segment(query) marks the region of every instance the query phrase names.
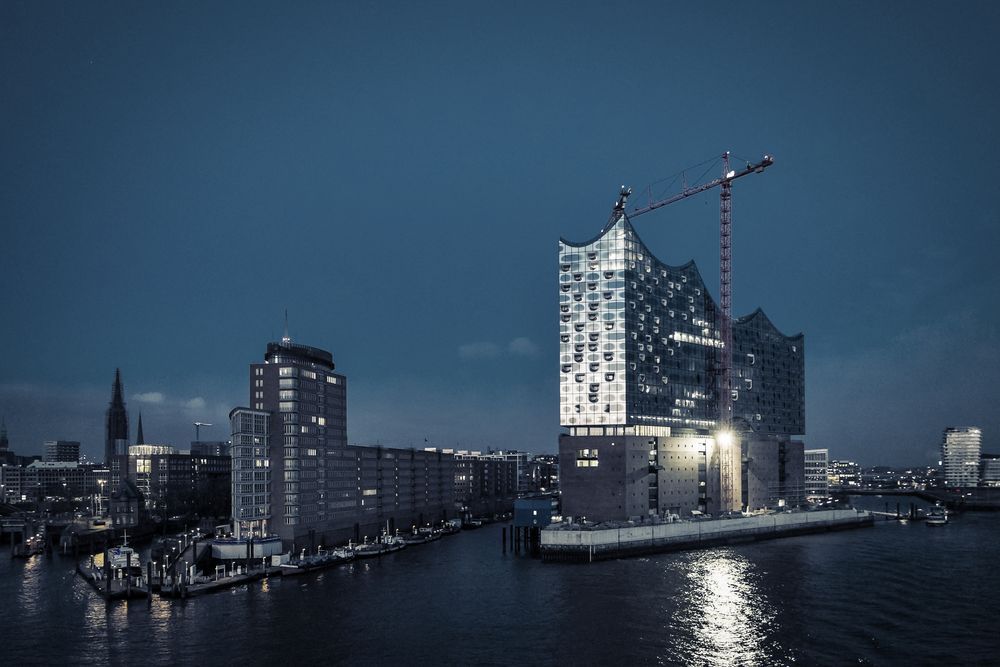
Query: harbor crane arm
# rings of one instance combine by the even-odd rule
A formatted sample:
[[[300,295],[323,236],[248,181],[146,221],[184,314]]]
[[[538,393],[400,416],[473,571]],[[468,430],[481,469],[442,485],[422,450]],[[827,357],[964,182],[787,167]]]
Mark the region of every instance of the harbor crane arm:
[[[718,186],[729,183],[737,179],[752,173],[761,173],[769,166],[773,164],[773,158],[769,155],[764,155],[761,161],[754,164],[749,164],[743,169],[739,171],[729,171],[724,175],[709,182],[686,189],[667,198],[650,203],[643,207],[637,208],[627,215],[632,217],[644,214]],[[725,153],[724,158],[728,159],[729,154]]]

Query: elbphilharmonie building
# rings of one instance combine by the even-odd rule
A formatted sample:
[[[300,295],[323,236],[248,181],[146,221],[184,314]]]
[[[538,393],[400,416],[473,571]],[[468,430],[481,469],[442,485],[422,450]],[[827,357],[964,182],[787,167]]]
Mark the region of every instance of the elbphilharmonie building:
[[[675,267],[660,260],[643,244],[625,214],[618,212],[596,238],[580,243],[559,241],[560,424],[568,430],[560,438],[564,513],[600,520],[671,513],[714,512],[799,500],[802,444],[791,439],[804,433],[804,336],[786,336],[759,310],[733,321],[733,350],[724,350],[719,310],[693,261]],[[731,408],[734,442],[719,438],[721,355],[729,353],[732,365]]]

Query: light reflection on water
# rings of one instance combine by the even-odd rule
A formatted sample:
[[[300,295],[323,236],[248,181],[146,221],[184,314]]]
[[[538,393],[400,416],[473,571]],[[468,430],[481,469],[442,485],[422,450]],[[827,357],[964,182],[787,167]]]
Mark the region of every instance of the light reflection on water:
[[[667,628],[688,639],[675,649],[691,664],[716,666],[772,664],[774,656],[770,655],[770,631],[776,615],[775,608],[757,586],[758,578],[754,566],[744,557],[730,549],[692,553],[690,558],[672,565],[683,577],[677,605]]]

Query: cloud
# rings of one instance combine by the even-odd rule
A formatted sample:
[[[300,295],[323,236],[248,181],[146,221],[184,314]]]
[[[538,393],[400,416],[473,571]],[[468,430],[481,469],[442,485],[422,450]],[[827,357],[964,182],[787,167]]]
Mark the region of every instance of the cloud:
[[[537,355],[539,351],[538,346],[530,339],[526,337],[517,337],[508,343],[508,351],[511,355],[529,357],[533,357]]]
[[[147,392],[136,394],[132,397],[135,401],[146,404],[162,404],[165,400],[165,395],[160,392]]]
[[[540,348],[528,337],[517,337],[512,340],[504,347],[489,341],[479,341],[462,344],[458,348],[458,354],[461,359],[466,360],[493,359],[504,355],[523,357],[533,357],[538,355]]]
[[[495,343],[481,341],[463,344],[458,347],[458,354],[461,359],[468,360],[494,358],[500,355],[500,348]]]
[[[184,408],[190,410],[204,410],[206,406],[206,402],[204,398],[200,397],[196,397],[182,403]]]

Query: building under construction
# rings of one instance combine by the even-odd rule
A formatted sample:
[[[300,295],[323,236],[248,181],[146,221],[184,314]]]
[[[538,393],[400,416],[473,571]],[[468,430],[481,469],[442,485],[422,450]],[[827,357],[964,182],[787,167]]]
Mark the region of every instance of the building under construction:
[[[804,493],[803,444],[794,437],[804,434],[804,336],[784,336],[759,309],[744,317],[730,318],[729,186],[736,177],[761,171],[772,162],[768,158],[736,174],[726,162],[723,177],[670,198],[666,204],[717,185],[723,188],[721,239],[721,306],[712,299],[694,261],[675,267],[657,259],[639,238],[629,219],[663,204],[625,212],[628,191],[624,189],[606,226],[597,237],[580,244],[561,239],[559,251],[560,317],[560,424],[569,431],[560,436],[563,514],[595,521],[614,520],[660,514],[715,513],[802,502]]]

